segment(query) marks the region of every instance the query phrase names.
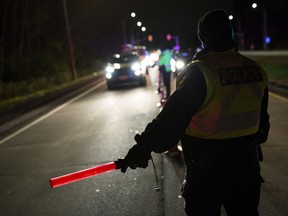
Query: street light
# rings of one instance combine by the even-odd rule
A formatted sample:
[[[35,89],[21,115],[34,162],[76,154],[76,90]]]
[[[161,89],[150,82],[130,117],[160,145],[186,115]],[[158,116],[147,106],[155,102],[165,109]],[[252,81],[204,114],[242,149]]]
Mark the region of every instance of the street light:
[[[258,4],[257,6],[257,3],[252,3],[252,5],[251,5],[253,9],[257,8]]]
[[[268,38],[267,34],[267,9],[264,7],[262,7],[263,11],[262,20],[262,44],[264,49],[267,50],[268,47],[267,44],[269,43],[266,43],[271,41],[266,39]],[[257,3],[252,3],[251,7],[254,9],[256,9],[258,7]]]
[[[130,19],[131,17],[133,21],[131,21],[129,22],[130,38],[130,43],[131,45],[135,45],[137,43],[141,43],[139,42],[144,41],[144,38],[141,38],[141,32],[143,32],[147,31],[147,29],[143,24],[142,22],[138,20],[139,21],[135,22],[136,13],[135,12],[131,12],[130,15]],[[122,29],[124,44],[127,44],[126,28],[124,19],[122,19]],[[147,40],[147,37],[145,37],[145,40]],[[136,23],[137,27],[135,25]],[[139,26],[139,30],[138,28]]]
[[[245,42],[244,39],[244,34],[242,30],[241,21],[239,17],[237,17],[235,22],[237,25],[237,29],[236,33],[235,31],[233,32],[237,39],[238,43],[238,49],[244,49]],[[229,15],[228,17],[231,22],[235,19],[233,15]],[[236,31],[236,28],[235,29]]]
[[[131,40],[131,44],[134,45],[135,41],[134,35],[133,24],[130,26],[130,32]],[[131,16],[133,20],[136,16],[136,13],[135,12],[131,12]],[[137,23],[138,27],[140,25],[141,27],[142,24],[139,20]]]
[[[124,44],[127,44],[128,40],[127,41],[126,29],[126,25],[124,17],[122,20],[122,28],[123,40]],[[131,25],[129,25],[130,35],[130,43],[133,44],[134,42],[134,40],[133,29]],[[131,12],[130,15],[130,16],[133,20],[136,16],[136,13],[135,12]]]

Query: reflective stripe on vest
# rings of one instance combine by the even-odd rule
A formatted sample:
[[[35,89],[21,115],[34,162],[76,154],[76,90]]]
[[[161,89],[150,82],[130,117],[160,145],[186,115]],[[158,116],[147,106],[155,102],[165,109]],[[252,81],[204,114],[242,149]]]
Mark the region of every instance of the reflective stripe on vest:
[[[207,96],[202,106],[195,116],[193,116],[186,131],[186,134],[196,137],[214,139],[222,139],[239,137],[249,135],[257,132],[259,127],[261,106],[264,90],[267,84],[267,77],[263,70],[256,65],[249,61],[245,63],[245,59],[240,54],[234,53],[231,58],[231,53],[227,57],[223,56],[219,59],[225,59],[222,62],[218,59],[220,54],[210,54],[205,57],[205,61],[195,61],[192,64],[197,66],[202,72],[205,78],[207,86]]]

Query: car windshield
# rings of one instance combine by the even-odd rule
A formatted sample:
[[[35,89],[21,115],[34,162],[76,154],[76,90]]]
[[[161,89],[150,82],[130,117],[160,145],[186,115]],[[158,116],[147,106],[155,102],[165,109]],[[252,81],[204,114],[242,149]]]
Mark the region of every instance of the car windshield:
[[[112,63],[127,63],[132,62],[139,61],[139,57],[136,55],[124,55],[126,56],[122,56],[118,58],[114,57],[113,56]]]

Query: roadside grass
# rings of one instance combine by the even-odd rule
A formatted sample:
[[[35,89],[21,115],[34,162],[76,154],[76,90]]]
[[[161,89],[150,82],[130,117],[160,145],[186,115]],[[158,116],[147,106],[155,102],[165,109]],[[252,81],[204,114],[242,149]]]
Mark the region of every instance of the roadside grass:
[[[287,56],[285,57],[280,57],[258,58],[253,58],[266,72],[268,76],[269,82],[274,83],[274,84],[288,87],[288,60]]]
[[[79,77],[76,81],[72,81],[69,75],[60,77],[47,77],[49,78],[44,77],[40,78],[32,79],[25,81],[18,82],[5,84],[2,85],[2,97],[0,101],[0,113],[10,109],[12,109],[16,106],[32,99],[36,99],[41,97],[45,95],[68,87],[82,81],[87,80],[96,76],[100,74],[100,72]]]
[[[272,51],[270,52],[270,56],[268,52],[268,54],[264,54],[264,51],[242,51],[242,54],[256,61],[259,65],[263,67],[263,68],[266,72],[270,81],[280,82],[285,83],[287,84],[288,87],[288,59],[287,54],[283,54],[285,53],[277,55],[274,51]],[[274,56],[273,53],[273,52],[274,52]]]
[[[272,78],[287,79],[288,79],[288,63],[261,63],[261,62],[259,63],[267,73],[268,76]]]

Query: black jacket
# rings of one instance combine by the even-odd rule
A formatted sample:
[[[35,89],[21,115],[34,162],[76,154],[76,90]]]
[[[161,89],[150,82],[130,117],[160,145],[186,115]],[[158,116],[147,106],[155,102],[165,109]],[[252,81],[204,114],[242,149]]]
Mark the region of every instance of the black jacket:
[[[182,144],[197,143],[223,143],[221,144],[230,143],[256,142],[259,144],[264,143],[267,139],[270,126],[269,121],[269,115],[267,111],[268,107],[268,87],[266,87],[262,103],[260,125],[258,133],[251,135],[237,138],[216,140],[204,139],[189,136],[184,133],[192,117],[200,108],[206,97],[207,91],[206,83],[203,75],[199,68],[195,66],[190,67],[191,73],[185,73],[187,75],[181,79],[181,83],[177,87],[176,91],[169,97],[163,109],[152,122],[149,123],[141,135],[136,135],[135,140],[138,144],[142,145],[154,152],[161,153],[167,151],[175,145],[181,140]]]

